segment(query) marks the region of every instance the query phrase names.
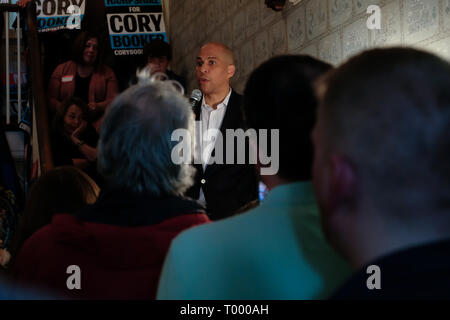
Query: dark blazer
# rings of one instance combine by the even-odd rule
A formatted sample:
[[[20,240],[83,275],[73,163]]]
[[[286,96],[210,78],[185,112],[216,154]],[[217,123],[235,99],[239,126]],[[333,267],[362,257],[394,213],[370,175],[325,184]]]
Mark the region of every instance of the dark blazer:
[[[258,181],[255,166],[249,164],[247,155],[246,165],[232,164],[226,164],[226,129],[236,129],[241,128],[245,130],[241,107],[242,97],[234,91],[232,91],[220,129],[223,137],[223,144],[224,150],[223,154],[224,164],[208,164],[204,173],[201,164],[193,164],[197,170],[194,185],[186,192],[186,196],[196,199],[199,199],[200,187],[202,187],[207,205],[207,212],[211,220],[218,220],[232,215],[250,202],[257,200],[258,196]],[[194,110],[196,117],[196,121],[200,121],[201,109],[201,101],[194,106]],[[235,161],[237,156],[237,149],[235,145]],[[246,152],[248,155],[248,146]]]

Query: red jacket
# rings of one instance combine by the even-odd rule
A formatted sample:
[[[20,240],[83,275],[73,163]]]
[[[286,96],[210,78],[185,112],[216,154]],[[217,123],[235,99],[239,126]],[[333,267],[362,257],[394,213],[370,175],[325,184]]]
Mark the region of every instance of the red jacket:
[[[105,211],[96,217],[94,211],[99,212],[109,207],[108,215],[115,216],[113,224],[88,222],[67,214],[55,215],[50,225],[41,229],[28,239],[19,254],[13,269],[13,279],[21,284],[37,286],[65,296],[80,299],[155,299],[161,269],[172,239],[184,229],[210,221],[204,213],[183,213],[162,221],[154,220],[156,223],[143,226],[130,226],[139,219],[115,219],[122,214],[115,214],[120,210],[120,204],[110,201],[113,206],[109,205],[104,206],[99,199],[100,205],[87,213],[92,216],[92,220],[103,220]],[[81,289],[68,290],[66,282],[73,273],[67,274],[67,268],[72,265],[79,266],[81,273]],[[123,210],[124,216],[132,216],[141,205],[136,206],[130,201],[128,214]],[[154,206],[150,205],[142,215],[152,214],[152,207],[158,207],[159,203]],[[119,220],[128,227],[117,225]],[[119,209],[113,209],[116,204]]]
[[[54,70],[49,83],[48,96],[49,94],[51,108],[55,111],[59,107],[59,103],[73,96],[75,89],[75,81],[77,69],[77,64],[73,61],[68,61],[61,64]],[[92,77],[89,88],[89,100],[87,103],[95,102],[99,103],[99,107],[103,110],[109,105],[118,93],[118,85],[116,77],[112,69],[105,65],[101,65],[92,73]]]

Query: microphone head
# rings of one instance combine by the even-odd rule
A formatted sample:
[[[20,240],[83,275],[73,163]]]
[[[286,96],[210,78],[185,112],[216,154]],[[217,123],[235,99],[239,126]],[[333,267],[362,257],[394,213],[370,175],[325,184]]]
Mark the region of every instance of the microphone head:
[[[202,92],[198,89],[194,89],[191,94],[190,99],[195,101],[198,102],[202,99]]]

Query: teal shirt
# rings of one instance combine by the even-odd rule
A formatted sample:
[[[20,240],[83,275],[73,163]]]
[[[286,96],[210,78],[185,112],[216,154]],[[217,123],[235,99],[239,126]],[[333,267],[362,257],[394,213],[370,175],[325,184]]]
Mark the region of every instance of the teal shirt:
[[[174,239],[165,261],[160,280],[157,299],[225,299],[267,299],[271,300],[316,299],[326,298],[350,276],[350,268],[334,251],[327,243],[321,229],[320,220],[311,182],[298,182],[279,186],[271,190],[260,206],[244,214],[190,229],[184,232]]]

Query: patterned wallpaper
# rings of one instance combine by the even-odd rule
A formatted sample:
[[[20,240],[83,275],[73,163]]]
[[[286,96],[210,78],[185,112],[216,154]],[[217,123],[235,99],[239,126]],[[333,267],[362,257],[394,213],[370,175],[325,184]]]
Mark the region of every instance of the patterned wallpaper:
[[[232,86],[241,93],[251,71],[262,62],[275,55],[286,53],[294,53],[309,54],[336,65],[367,48],[404,44],[424,48],[437,53],[450,60],[450,0],[304,0],[295,6],[289,2],[283,11],[277,13],[266,7],[263,0],[170,0],[170,40],[174,49],[173,69],[187,78],[189,85],[189,91],[196,87],[195,72],[195,57],[200,46],[207,41],[220,41],[232,48],[237,59],[237,71],[232,81]],[[366,23],[370,15],[366,13],[368,5],[378,5],[381,9],[381,30],[368,30]]]

